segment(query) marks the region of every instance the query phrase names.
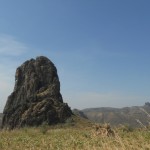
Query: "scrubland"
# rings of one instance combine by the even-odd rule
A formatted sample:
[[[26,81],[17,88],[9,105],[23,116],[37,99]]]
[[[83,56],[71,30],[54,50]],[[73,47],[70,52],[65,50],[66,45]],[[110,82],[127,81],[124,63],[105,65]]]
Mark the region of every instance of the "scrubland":
[[[55,126],[51,126],[43,125],[40,127],[25,127],[20,129],[8,130],[0,130],[0,150],[150,150],[150,129],[132,129],[128,127],[122,126],[118,128],[114,128],[113,131],[114,131],[114,135],[106,136],[108,135],[102,134],[97,134],[97,132],[94,127],[92,123],[87,122],[83,122],[76,124],[73,120],[69,121],[65,124],[64,125],[60,124]]]

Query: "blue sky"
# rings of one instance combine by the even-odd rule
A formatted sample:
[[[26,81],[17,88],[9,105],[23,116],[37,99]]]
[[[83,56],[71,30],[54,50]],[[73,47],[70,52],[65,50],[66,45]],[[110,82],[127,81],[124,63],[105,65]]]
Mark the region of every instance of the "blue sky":
[[[20,65],[26,60],[41,55],[46,56],[53,61],[57,68],[61,84],[61,92],[65,102],[67,102],[71,108],[77,108],[81,109],[89,107],[120,107],[138,105],[143,105],[146,101],[150,101],[150,68],[149,70],[150,60],[150,4],[150,0],[74,0],[43,0],[25,0],[27,1],[19,0],[0,0],[0,85],[0,112],[2,112],[8,96],[13,91],[15,70]]]

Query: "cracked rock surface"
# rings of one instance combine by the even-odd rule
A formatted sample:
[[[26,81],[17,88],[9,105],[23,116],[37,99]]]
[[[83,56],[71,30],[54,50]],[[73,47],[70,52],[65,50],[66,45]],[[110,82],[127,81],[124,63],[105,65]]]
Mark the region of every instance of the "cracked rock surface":
[[[47,58],[43,56],[41,56],[34,59],[32,59],[25,62],[19,67],[17,68],[15,78],[15,83],[14,90],[8,98],[3,113],[2,127],[5,128],[10,128],[12,129],[17,127],[30,126],[37,126],[46,123],[50,125],[63,122],[72,115],[72,112],[70,108],[67,104],[63,102],[62,96],[60,92],[60,84],[59,79],[57,74],[57,70],[53,63]]]

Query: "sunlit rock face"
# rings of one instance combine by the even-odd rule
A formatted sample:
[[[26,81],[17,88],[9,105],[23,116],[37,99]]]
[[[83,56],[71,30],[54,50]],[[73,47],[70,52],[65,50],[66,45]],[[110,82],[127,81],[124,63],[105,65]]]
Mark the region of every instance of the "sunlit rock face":
[[[4,128],[10,128],[12,129],[17,127],[30,126],[37,126],[43,124],[41,123],[46,123],[50,125],[65,121],[66,119],[72,115],[72,111],[71,110],[66,103],[63,103],[62,94],[61,96],[60,89],[60,84],[59,79],[57,74],[57,70],[53,63],[47,58],[43,56],[41,56],[34,59],[32,59],[25,62],[19,67],[17,68],[15,78],[15,83],[14,90],[10,96],[9,96],[3,112],[4,116],[3,115],[2,126]]]

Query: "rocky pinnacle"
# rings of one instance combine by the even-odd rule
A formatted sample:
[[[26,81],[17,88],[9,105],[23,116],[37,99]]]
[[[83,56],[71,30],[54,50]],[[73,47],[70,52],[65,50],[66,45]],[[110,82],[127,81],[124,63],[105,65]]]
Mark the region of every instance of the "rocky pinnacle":
[[[60,89],[60,84],[59,79],[57,74],[57,70],[53,63],[47,58],[43,56],[41,56],[34,59],[32,59],[25,62],[19,67],[17,68],[15,78],[15,84],[14,89],[10,96],[8,97],[3,113],[2,127],[5,128],[10,128],[12,129],[17,127],[30,126],[37,126],[42,124],[45,123],[49,125],[58,123],[62,122],[66,122],[64,121],[73,114],[71,110],[66,103],[63,103],[62,94],[61,96]]]

